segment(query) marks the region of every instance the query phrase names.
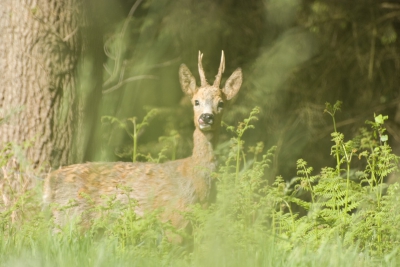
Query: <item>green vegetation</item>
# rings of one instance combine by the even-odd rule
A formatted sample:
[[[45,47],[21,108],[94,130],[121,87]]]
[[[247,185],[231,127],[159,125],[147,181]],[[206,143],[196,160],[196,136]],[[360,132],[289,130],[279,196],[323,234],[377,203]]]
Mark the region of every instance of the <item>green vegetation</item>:
[[[103,123],[108,120],[112,123],[117,123],[118,127],[121,128],[126,131],[126,132],[132,140],[133,142],[132,150],[130,154],[132,155],[132,162],[138,161],[137,160],[137,140],[139,132],[146,126],[148,126],[149,122],[153,117],[157,115],[158,111],[157,109],[151,109],[146,115],[141,123],[137,123],[137,118],[135,117],[129,118],[126,120],[131,122],[133,126],[133,130],[131,134],[127,124],[126,123],[121,121],[117,118],[112,116],[104,116],[102,117],[102,121]],[[120,157],[126,156],[123,154],[116,154]]]
[[[332,117],[334,127],[331,152],[334,162],[332,167],[325,167],[318,173],[302,159],[297,160],[297,176],[287,182],[281,177],[276,177],[274,184],[269,184],[265,172],[274,156],[274,147],[264,152],[262,142],[247,147],[242,138],[244,133],[253,128],[259,109],[254,108],[249,117],[235,127],[227,125],[226,130],[234,135],[230,142],[230,147],[221,152],[221,166],[215,176],[218,182],[217,200],[207,210],[195,205],[186,215],[192,224],[192,234],[187,234],[157,220],[158,211],[141,218],[133,212],[134,202],[123,205],[111,198],[105,200],[103,206],[94,208],[101,216],[95,220],[89,231],[82,232],[73,221],[58,233],[52,231],[52,223],[46,211],[41,210],[41,184],[37,175],[26,166],[4,166],[2,176],[2,201],[0,217],[0,266],[318,266],[396,266],[400,261],[400,208],[397,204],[400,196],[400,184],[388,184],[383,180],[397,169],[398,157],[391,153],[384,127],[386,116],[378,115],[366,123],[369,128],[362,128],[356,137],[348,140],[335,128],[335,114],[340,108],[340,101],[334,105],[326,104],[325,112]],[[173,231],[187,239],[184,245],[171,244],[164,236],[165,231]],[[10,158],[11,149],[0,154],[0,163]]]

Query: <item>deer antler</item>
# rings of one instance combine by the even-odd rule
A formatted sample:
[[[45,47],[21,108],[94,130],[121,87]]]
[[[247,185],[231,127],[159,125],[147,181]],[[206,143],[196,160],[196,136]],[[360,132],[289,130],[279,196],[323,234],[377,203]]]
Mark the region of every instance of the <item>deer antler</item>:
[[[203,55],[199,50],[198,59],[198,68],[201,82],[201,86],[203,86],[207,85],[207,83],[204,71],[202,64],[202,59]]]
[[[219,68],[218,73],[216,76],[216,78],[214,82],[213,86],[219,87],[221,81],[222,73],[224,72],[225,68],[225,61],[224,52],[222,49],[222,52],[220,64]]]

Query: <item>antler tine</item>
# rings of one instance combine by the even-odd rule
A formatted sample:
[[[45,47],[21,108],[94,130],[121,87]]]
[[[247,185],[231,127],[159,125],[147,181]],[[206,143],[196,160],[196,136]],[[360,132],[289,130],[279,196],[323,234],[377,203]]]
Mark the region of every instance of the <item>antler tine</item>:
[[[198,59],[198,66],[199,74],[201,82],[201,86],[203,86],[207,85],[207,83],[204,71],[202,64],[202,59],[203,55],[199,50]]]
[[[225,61],[224,52],[222,49],[222,52],[220,64],[219,68],[218,73],[216,76],[216,78],[214,82],[214,86],[219,87],[221,80],[223,72],[224,74],[225,66]]]

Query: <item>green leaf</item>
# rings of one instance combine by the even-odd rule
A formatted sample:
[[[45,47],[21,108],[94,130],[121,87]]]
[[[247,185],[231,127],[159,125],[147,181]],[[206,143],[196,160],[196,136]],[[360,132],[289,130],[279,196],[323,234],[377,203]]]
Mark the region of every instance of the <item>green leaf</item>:
[[[379,124],[383,124],[384,122],[383,116],[381,114],[375,117],[375,122]]]

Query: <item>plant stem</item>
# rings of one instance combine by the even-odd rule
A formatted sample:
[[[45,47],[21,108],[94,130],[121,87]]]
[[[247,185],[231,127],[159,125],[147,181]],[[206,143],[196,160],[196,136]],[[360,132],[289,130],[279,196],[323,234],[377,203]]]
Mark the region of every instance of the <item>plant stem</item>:
[[[240,165],[240,160],[241,144],[241,140],[239,136],[237,139],[237,146],[236,163],[236,174],[235,183],[237,186],[238,182],[238,177]]]
[[[339,149],[339,145],[338,143],[334,143],[336,144],[336,152],[335,150],[337,164],[336,167],[337,175],[340,176],[340,157],[338,147]],[[334,115],[329,113],[332,117],[333,122],[334,132],[337,133],[336,123],[335,120]]]
[[[345,204],[345,213],[347,213],[348,203],[348,199],[350,183],[350,165],[352,154],[351,152],[350,155],[350,156],[347,154],[345,145],[342,145],[343,151],[345,156],[347,168],[346,173],[346,187]]]
[[[349,212],[347,211],[348,205],[348,199],[350,183],[350,162],[347,162],[347,176],[346,187],[345,204],[345,213]]]
[[[134,126],[133,133],[133,152],[132,161],[134,162],[136,161],[137,153],[137,132],[136,125],[136,121],[135,119],[131,122],[133,122],[133,128]]]
[[[310,188],[310,192],[313,206],[315,203],[314,194],[314,190],[311,183],[309,176],[309,175],[305,166],[303,168],[304,172],[306,175],[308,185]]]

